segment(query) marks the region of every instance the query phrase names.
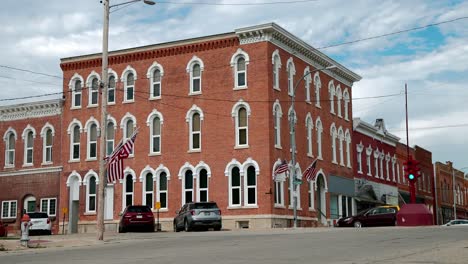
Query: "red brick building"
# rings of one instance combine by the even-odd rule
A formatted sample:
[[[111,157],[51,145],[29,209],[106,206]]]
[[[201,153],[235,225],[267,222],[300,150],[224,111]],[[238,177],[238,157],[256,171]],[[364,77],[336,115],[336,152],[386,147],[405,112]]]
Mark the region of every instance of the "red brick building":
[[[353,178],[351,142],[352,124],[352,86],[360,77],[274,23],[234,30],[228,33],[109,52],[109,116],[107,124],[99,124],[100,116],[100,99],[99,86],[101,67],[101,54],[94,54],[61,59],[61,66],[64,76],[64,90],[67,94],[63,108],[63,171],[60,181],[62,203],[70,208],[68,228],[73,232],[85,232],[94,230],[96,225],[98,170],[98,135],[103,125],[107,126],[107,153],[111,151],[120,139],[129,137],[135,128],[139,128],[134,155],[125,161],[125,179],[106,185],[105,218],[106,228],[115,228],[119,214],[127,204],[147,204],[153,207],[156,200],[161,202],[161,219],[164,230],[171,229],[174,212],[186,202],[212,200],[217,202],[222,211],[224,228],[290,226],[293,212],[289,176],[280,174],[274,181],[271,174],[282,160],[291,160],[288,119],[294,115],[297,146],[297,163],[291,166],[299,175],[318,157],[317,177],[310,183],[304,180],[298,191],[299,225],[308,226],[327,223],[336,214],[334,209],[341,203],[338,198],[354,191]],[[299,84],[295,98],[295,109],[290,109],[293,86],[308,72],[312,72]],[[329,70],[322,69],[332,65],[338,66]]]
[[[51,217],[53,224],[53,232],[57,232],[59,216],[59,199],[60,177],[62,169],[61,148],[62,114],[62,100],[51,100],[38,102],[5,106],[0,107],[0,135],[2,135],[4,144],[0,144],[0,152],[4,155],[0,167],[0,202],[1,209],[0,216],[2,221],[9,225],[10,233],[20,231],[20,220],[23,212],[31,212],[38,211],[47,212]]]
[[[448,161],[446,163],[436,162],[434,165],[434,169],[436,174],[437,184],[437,200],[438,224],[444,224],[454,219],[454,201],[455,199],[456,215],[457,219],[468,219],[468,197],[467,197],[468,181],[465,177],[465,174],[461,171],[453,167],[452,162]]]
[[[377,119],[374,125],[368,123],[358,118],[354,118],[353,122],[354,124],[353,141],[356,153],[354,171],[355,178],[357,207],[358,211],[371,207],[384,204],[399,205],[399,200],[398,183],[402,181],[403,175],[401,170],[402,162],[397,155],[397,145],[400,139],[386,130],[385,124],[383,119]]]

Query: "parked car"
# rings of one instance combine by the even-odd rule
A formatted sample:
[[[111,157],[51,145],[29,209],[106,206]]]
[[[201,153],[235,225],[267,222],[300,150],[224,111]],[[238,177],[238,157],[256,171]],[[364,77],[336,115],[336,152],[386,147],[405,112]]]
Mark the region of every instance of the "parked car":
[[[132,228],[137,228],[145,230],[145,231],[154,232],[155,226],[154,216],[152,211],[150,207],[145,205],[131,205],[127,206],[123,213],[122,212],[121,216],[118,229],[119,234],[120,233],[128,232],[127,231]]]
[[[361,212],[354,216],[340,218],[337,223],[337,226],[342,227],[353,227],[359,228],[363,227],[380,226],[392,226],[396,225],[396,215],[399,209],[399,206],[378,206]]]
[[[214,202],[192,202],[184,205],[180,210],[176,211],[176,215],[174,219],[173,225],[175,233],[181,230],[190,231],[196,228],[201,228],[205,229],[212,228],[216,231],[222,230],[222,223],[221,212],[216,203]]]
[[[452,220],[442,226],[468,226],[468,220],[460,219],[456,220]]]
[[[8,233],[7,227],[8,225],[4,223],[0,220],[0,237],[7,237]]]
[[[30,220],[32,224],[29,229],[31,234],[38,233],[45,233],[49,235],[51,235],[51,229],[52,225],[49,217],[47,213],[43,212],[35,212],[31,213],[27,213],[30,218]]]

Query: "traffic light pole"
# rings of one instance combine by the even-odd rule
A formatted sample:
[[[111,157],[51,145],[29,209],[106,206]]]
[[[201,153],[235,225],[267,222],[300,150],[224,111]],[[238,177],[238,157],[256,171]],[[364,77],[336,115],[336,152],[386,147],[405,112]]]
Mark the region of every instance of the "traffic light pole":
[[[410,156],[409,145],[409,140],[408,121],[408,108],[407,89],[407,85],[405,82],[405,101],[406,121],[406,136],[407,142],[406,146],[407,150],[407,166],[411,166],[412,168],[412,157]],[[415,174],[415,179],[413,180],[409,180],[410,190],[410,203],[414,204],[415,202],[416,204],[416,196],[415,194],[416,190],[415,186],[415,182],[417,178]],[[407,171],[409,171],[409,168],[407,168]]]

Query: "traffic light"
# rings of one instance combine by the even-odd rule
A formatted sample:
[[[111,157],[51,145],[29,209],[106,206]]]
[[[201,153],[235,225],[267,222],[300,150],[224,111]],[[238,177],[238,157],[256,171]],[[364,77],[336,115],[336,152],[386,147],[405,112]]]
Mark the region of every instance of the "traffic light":
[[[415,160],[412,159],[412,157],[408,157],[410,158],[405,162],[404,161],[406,175],[407,179],[411,182],[413,182],[418,178],[420,174],[419,161]]]

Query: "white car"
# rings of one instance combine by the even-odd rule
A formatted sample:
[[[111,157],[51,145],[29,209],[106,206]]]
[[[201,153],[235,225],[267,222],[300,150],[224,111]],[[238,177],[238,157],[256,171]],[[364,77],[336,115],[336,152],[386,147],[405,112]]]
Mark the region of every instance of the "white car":
[[[468,220],[458,219],[460,220],[452,220],[442,226],[468,226]]]
[[[51,222],[47,214],[48,213],[39,212],[35,212],[33,213],[28,213],[29,216],[32,224],[30,227],[30,232],[44,232],[49,235],[51,234]]]

